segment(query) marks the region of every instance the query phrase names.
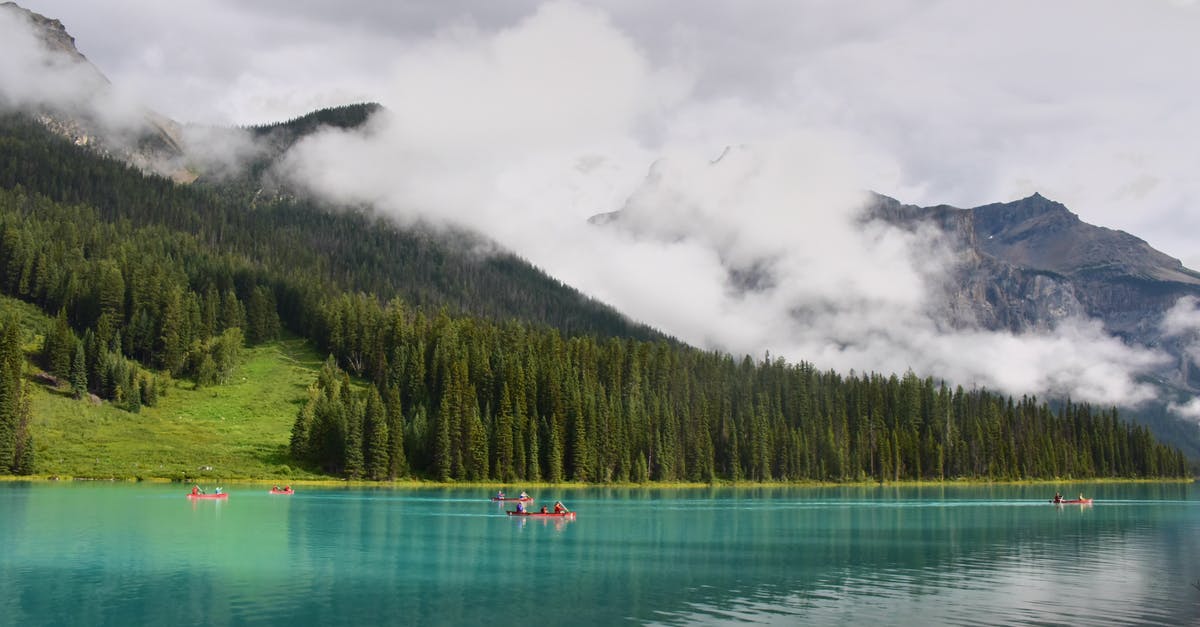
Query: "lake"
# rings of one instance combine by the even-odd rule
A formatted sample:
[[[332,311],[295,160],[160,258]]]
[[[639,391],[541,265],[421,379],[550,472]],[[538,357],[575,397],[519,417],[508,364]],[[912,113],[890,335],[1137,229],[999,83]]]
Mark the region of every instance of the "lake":
[[[274,496],[263,486],[228,485],[229,500],[190,502],[181,485],[0,482],[0,623],[17,625],[248,624],[314,625],[544,623],[579,625],[646,624],[979,624],[1200,624],[1200,500],[1193,484],[1070,484],[1039,486],[649,489],[531,489],[539,507],[561,499],[579,515],[576,521],[509,518],[485,489],[439,488],[392,489],[299,487],[294,496]],[[1096,498],[1092,506],[1048,504],[1055,490]]]

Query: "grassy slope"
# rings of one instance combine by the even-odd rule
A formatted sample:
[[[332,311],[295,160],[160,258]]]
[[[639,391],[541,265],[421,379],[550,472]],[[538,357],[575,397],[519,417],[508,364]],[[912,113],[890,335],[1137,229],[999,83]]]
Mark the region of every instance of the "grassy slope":
[[[315,380],[321,360],[303,340],[290,339],[245,350],[229,384],[195,391],[191,382],[175,381],[156,407],[144,407],[137,415],[117,409],[106,403],[97,404],[74,400],[67,393],[31,383],[33,427],[36,452],[35,474],[69,477],[207,479],[302,479],[319,477],[289,466],[287,450],[291,427],[309,384]]]

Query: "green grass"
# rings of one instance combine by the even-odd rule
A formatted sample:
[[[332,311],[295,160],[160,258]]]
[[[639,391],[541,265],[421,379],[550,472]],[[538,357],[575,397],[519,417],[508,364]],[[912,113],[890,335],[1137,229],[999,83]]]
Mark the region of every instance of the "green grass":
[[[289,339],[244,350],[242,360],[227,384],[196,390],[190,381],[173,381],[155,407],[143,407],[139,413],[129,413],[105,403],[98,404],[73,399],[66,393],[31,383],[33,432],[36,450],[35,471],[37,475],[98,478],[158,478],[194,481],[241,479],[313,479],[326,477],[294,468],[287,451],[292,424],[322,361],[302,339]]]
[[[28,354],[41,349],[43,336],[53,325],[53,320],[44,313],[37,306],[8,297],[0,296],[0,319],[7,319],[11,316],[16,319],[20,326],[22,343],[25,350]]]

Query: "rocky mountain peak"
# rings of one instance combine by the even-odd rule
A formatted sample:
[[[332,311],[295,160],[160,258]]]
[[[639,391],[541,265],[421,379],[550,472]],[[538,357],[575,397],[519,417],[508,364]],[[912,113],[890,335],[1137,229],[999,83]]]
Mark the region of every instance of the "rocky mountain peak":
[[[1013,202],[985,205],[971,210],[976,240],[982,252],[1019,267],[1062,274],[1174,282],[1200,287],[1200,275],[1183,267],[1180,261],[1156,250],[1143,240],[1125,232],[1087,224],[1063,205],[1037,194]]]
[[[24,18],[34,25],[35,31],[48,50],[63,53],[83,61],[87,60],[76,48],[74,38],[69,34],[60,20],[52,19],[24,8],[12,1],[0,3],[0,11],[8,11]]]
[[[1028,197],[1008,203],[997,203],[974,208],[973,213],[977,231],[987,237],[1003,236],[1017,239],[1034,231],[1043,232],[1047,230],[1056,231],[1067,230],[1081,223],[1077,215],[1071,212],[1062,204],[1036,193]]]
[[[1127,232],[1087,224],[1063,205],[1038,194],[1010,202],[991,204],[970,209],[906,205],[879,195],[866,215],[908,228],[920,222],[938,225],[958,254],[959,263],[942,287],[946,323],[953,326],[1019,332],[1053,327],[1059,319],[1083,317],[1100,321],[1108,332],[1133,344],[1161,348],[1178,360],[1154,375],[1168,387],[1193,394],[1200,390],[1200,376],[1188,366],[1191,358],[1176,340],[1164,336],[1160,323],[1166,311],[1184,297],[1200,298],[1200,274]]]
[[[0,4],[0,11],[27,24],[29,32],[40,46],[40,50],[29,48],[29,39],[0,41],[0,54],[6,54],[9,46],[27,46],[14,56],[21,62],[34,64],[27,72],[55,75],[58,79],[50,93],[39,93],[36,88],[18,98],[21,110],[53,132],[76,144],[130,163],[145,171],[165,175],[184,182],[193,178],[180,164],[183,153],[181,124],[148,109],[133,110],[114,95],[112,83],[77,49],[75,41],[60,20],[46,17],[10,1]]]

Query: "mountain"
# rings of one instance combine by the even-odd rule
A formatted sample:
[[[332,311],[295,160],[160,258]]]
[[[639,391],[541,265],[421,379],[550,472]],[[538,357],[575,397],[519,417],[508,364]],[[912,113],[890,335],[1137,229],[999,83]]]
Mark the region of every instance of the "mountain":
[[[23,50],[17,59],[40,65],[47,75],[58,77],[68,84],[58,86],[53,97],[36,102],[32,112],[36,120],[48,129],[74,143],[130,163],[142,170],[167,176],[179,181],[189,181],[195,177],[183,165],[184,128],[177,122],[147,108],[122,104],[110,81],[75,47],[75,41],[59,20],[51,19],[23,8],[12,2],[0,3],[0,13],[9,19],[26,23],[35,40],[32,50]]]
[[[428,226],[400,227],[365,210],[325,205],[282,188],[269,191],[251,176],[197,169],[201,177],[186,185],[134,167],[136,159],[75,141],[38,118],[34,111],[0,112],[0,293],[41,311],[36,336],[24,316],[0,315],[0,402],[0,472],[59,471],[61,447],[38,463],[33,439],[73,428],[51,412],[33,413],[23,396],[29,385],[45,387],[67,414],[101,406],[124,423],[137,422],[139,436],[157,440],[153,420],[167,416],[160,399],[171,390],[243,385],[247,399],[275,395],[276,405],[244,404],[246,422],[274,425],[268,463],[350,478],[385,479],[411,475],[442,480],[558,481],[867,480],[890,481],[951,478],[1142,477],[1182,476],[1187,470],[1182,451],[1155,442],[1146,428],[1126,425],[1113,410],[1072,403],[1060,410],[1032,398],[1015,400],[918,376],[824,372],[805,362],[761,361],[683,346],[583,295],[477,234]],[[369,123],[375,105],[352,105],[269,126],[228,130],[228,136],[258,140],[239,160],[265,172],[295,142],[322,126],[353,128]],[[313,385],[269,381],[238,366],[241,348],[269,346],[287,332],[328,357]],[[27,384],[23,333],[41,338],[33,383]],[[744,290],[760,289],[758,267],[740,269]],[[223,434],[224,411],[196,426]],[[163,468],[178,455],[168,451],[144,466]],[[96,420],[88,419],[79,438],[89,443]],[[294,420],[289,434],[280,434],[280,418]]]
[[[1171,357],[1171,362],[1150,373],[1148,381],[1160,390],[1157,400],[1126,409],[1151,427],[1157,435],[1182,446],[1192,457],[1200,454],[1200,432],[1193,423],[1181,421],[1167,409],[1172,402],[1184,402],[1200,393],[1200,375],[1193,362],[1188,338],[1168,335],[1162,327],[1165,313],[1183,297],[1200,297],[1200,274],[1129,233],[1088,224],[1061,204],[1036,194],[1019,200],[964,209],[944,205],[928,207],[910,205],[876,194],[863,216],[865,220],[880,219],[909,230],[922,223],[936,224],[958,260],[942,286],[942,322],[955,328],[1021,332],[1050,329],[1062,319],[1081,317],[1100,321],[1107,332],[1128,344],[1160,350]]]
[[[1015,334],[1050,331],[1065,321],[1098,320],[1106,333],[1131,346],[1147,347],[1170,356],[1170,362],[1144,374],[1141,382],[1157,387],[1157,401],[1126,409],[1142,417],[1158,434],[1184,446],[1191,455],[1200,455],[1200,429],[1167,411],[1172,404],[1184,404],[1200,394],[1200,374],[1195,367],[1195,338],[1176,336],[1163,329],[1164,316],[1184,297],[1200,298],[1200,274],[1131,234],[1086,223],[1060,203],[1036,194],[1019,200],[964,209],[945,205],[922,207],[870,193],[851,227],[872,233],[883,223],[913,235],[929,246],[936,270],[924,271],[926,289],[930,290],[920,313],[942,330],[1007,332]],[[594,216],[589,221],[599,228],[618,228],[637,236],[668,242],[690,240],[717,253],[725,269],[725,289],[737,295],[790,289],[776,262],[779,252],[769,248],[754,249],[739,243],[738,225],[725,223],[723,209],[677,182],[691,180],[676,173],[668,180],[663,173],[680,171],[680,164],[655,163],[639,189],[621,210]],[[762,176],[748,150],[735,148],[708,164],[713,177]],[[787,313],[799,324],[806,324],[806,302],[797,301]],[[724,172],[719,171],[730,157],[743,157]]]
[[[1161,326],[1165,313],[1183,297],[1200,297],[1200,274],[1129,233],[1088,224],[1061,204],[1036,194],[1019,200],[964,209],[947,206],[919,207],[876,194],[863,219],[880,219],[908,229],[922,222],[937,224],[959,260],[943,286],[943,322],[955,327],[1019,332],[1048,329],[1064,318],[1083,317],[1100,321],[1107,332],[1127,343],[1162,350],[1173,360],[1152,373],[1149,382],[1160,390],[1157,400],[1127,410],[1141,418],[1158,435],[1183,447],[1192,456],[1200,455],[1200,434],[1195,424],[1177,419],[1168,409],[1171,402],[1183,402],[1200,394],[1200,377],[1189,338],[1167,335]]]
[[[924,207],[903,204],[886,196],[877,196],[865,215],[909,228],[922,221],[937,224],[957,254],[959,261],[945,287],[946,321],[956,327],[1020,332],[1051,327],[1059,320],[1076,315],[1101,320],[1106,330],[1128,343],[1164,349],[1179,360],[1171,370],[1160,373],[1165,383],[1192,391],[1200,391],[1200,379],[1189,367],[1178,341],[1165,337],[1159,325],[1165,312],[1183,296],[1200,296],[1200,273],[1184,267],[1180,261],[1158,251],[1144,241],[1125,232],[1087,224],[1061,204],[1036,194],[1021,200],[964,209],[946,206]]]
[[[381,107],[371,102],[324,109],[287,121],[245,128],[191,128],[142,108],[117,107],[124,117],[118,125],[100,119],[99,111],[110,107],[111,83],[78,50],[62,23],[9,3],[0,4],[0,16],[23,21],[35,36],[36,62],[52,64],[57,71],[65,67],[74,88],[65,91],[72,97],[40,100],[11,113],[0,112],[0,187],[19,186],[57,201],[89,204],[97,208],[105,219],[129,220],[136,225],[183,226],[230,253],[241,255],[258,265],[278,265],[302,284],[315,280],[328,290],[374,293],[383,300],[395,296],[432,312],[444,307],[451,313],[501,320],[515,319],[553,327],[564,333],[651,339],[664,336],[564,284],[477,234],[423,224],[400,228],[365,211],[331,206],[292,194],[270,178],[270,167],[298,140],[325,127],[357,128]],[[121,163],[134,167],[148,179],[124,172]],[[192,185],[173,186],[157,176]],[[212,154],[226,150],[237,155]]]

